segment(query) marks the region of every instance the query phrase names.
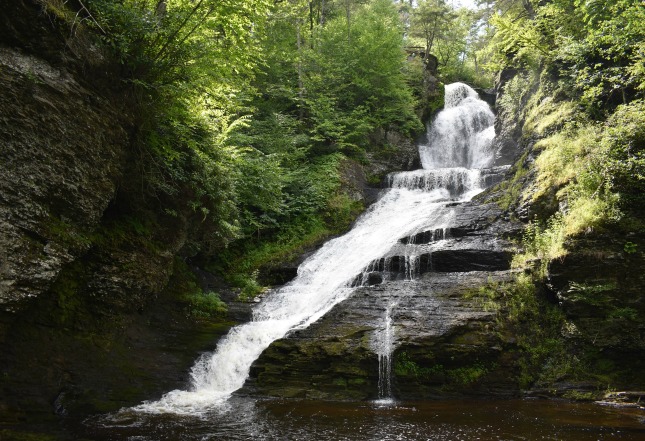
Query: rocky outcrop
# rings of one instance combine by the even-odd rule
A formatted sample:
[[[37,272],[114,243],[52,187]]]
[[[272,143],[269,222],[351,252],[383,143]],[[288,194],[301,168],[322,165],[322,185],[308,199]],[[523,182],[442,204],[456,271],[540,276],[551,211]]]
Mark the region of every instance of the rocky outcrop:
[[[574,237],[568,237],[564,243],[565,252],[563,256],[548,262],[533,261],[537,269],[543,263],[545,270],[535,271],[544,284],[542,294],[558,307],[557,312],[561,314],[560,335],[554,337],[566,352],[559,361],[550,363],[554,371],[531,386],[540,394],[595,398],[609,383],[615,388],[645,388],[642,374],[645,370],[645,329],[642,324],[645,311],[642,290],[645,282],[643,278],[645,238],[640,231],[630,231],[633,226],[619,224],[592,227]],[[499,184],[480,196],[481,200],[497,203],[508,208],[505,217],[545,225],[554,214],[567,209],[566,202],[557,197],[558,188],[550,188],[538,198],[533,198],[535,175],[535,160],[541,152],[534,148],[537,140],[548,135],[525,124],[528,113],[539,120],[535,104],[548,100],[558,100],[544,91],[552,91],[555,80],[545,73],[533,75],[514,69],[506,69],[500,73],[497,86],[497,102],[507,102],[505,109],[499,109],[496,124],[496,145],[501,153],[500,161],[515,160],[511,172],[513,178]],[[514,81],[517,89],[518,79],[521,87],[509,97],[509,85]],[[554,369],[556,363],[569,366]],[[550,130],[558,126],[557,121]]]
[[[599,381],[608,381],[618,388],[645,389],[645,381],[642,374],[645,370],[645,323],[642,319],[645,315],[645,299],[643,295],[645,259],[642,252],[625,252],[625,237],[612,234],[595,234],[577,239],[568,244],[568,254],[562,258],[549,263],[547,279],[548,287],[556,297],[569,322],[568,345],[575,354],[592,368],[586,380],[595,384]],[[642,235],[632,234],[630,243],[644,244]]]
[[[382,130],[378,133],[374,134],[372,141],[375,145],[380,147],[367,152],[368,161],[363,166],[364,172],[367,178],[367,186],[374,188],[378,188],[383,186],[385,177],[390,173],[405,170],[412,170],[420,168],[420,159],[417,147],[413,139],[394,131],[383,132]],[[376,194],[367,190],[369,204],[375,200]]]
[[[297,331],[271,345],[254,364],[243,393],[287,397],[326,399],[377,399],[379,376],[375,342],[384,331],[386,310],[390,309],[394,335],[393,354],[393,395],[402,399],[425,398],[463,394],[510,395],[519,393],[515,359],[503,350],[514,345],[513,339],[506,340],[495,332],[497,314],[468,294],[486,284],[510,280],[509,243],[502,238],[516,233],[517,224],[500,221],[501,210],[494,204],[465,203],[454,205],[454,220],[451,227],[441,231],[431,230],[405,237],[383,258],[370,264],[365,272],[353,282],[361,286],[347,299],[309,328]]]
[[[486,365],[488,369],[503,358],[500,343],[486,328],[494,325],[495,313],[483,311],[471,302],[463,300],[464,292],[474,289],[492,277],[496,280],[507,279],[507,273],[429,273],[414,281],[392,281],[376,286],[357,289],[349,299],[338,305],[323,318],[305,330],[297,331],[273,344],[255,363],[243,393],[314,399],[374,399],[378,397],[378,358],[373,347],[377,334],[383,331],[385,310],[395,303],[391,314],[395,338],[393,393],[399,399],[426,398],[463,393],[463,389],[449,379],[453,370],[476,364]],[[494,375],[487,379],[482,376],[466,386],[482,393],[496,388],[503,389]],[[506,386],[506,394],[514,388]],[[505,375],[510,384],[512,376]]]
[[[0,88],[4,91],[0,97],[0,134],[3,146],[0,156],[4,168],[0,180],[0,243],[0,305],[10,309],[22,300],[39,295],[47,290],[65,265],[75,260],[88,250],[90,236],[100,223],[103,213],[114,196],[121,176],[129,142],[128,127],[118,108],[80,83],[64,67],[56,67],[37,57],[11,48],[0,48]]]
[[[504,100],[505,90],[512,79],[522,72],[510,67],[501,71],[498,75],[495,86],[495,95],[496,111],[495,130],[496,136],[493,146],[497,154],[496,165],[508,165],[513,164],[526,149],[526,145],[522,143],[522,129],[524,122],[525,115],[520,111],[537,87],[535,83],[522,85],[527,89],[526,93],[522,95],[520,103],[514,103],[516,109],[507,109],[500,105]]]
[[[34,427],[38,424],[134,404],[183,384],[197,353],[213,348],[214,341],[237,320],[249,317],[241,308],[232,308],[231,316],[203,317],[186,296],[199,290],[180,254],[186,243],[199,237],[203,217],[182,206],[186,201],[163,200],[165,208],[177,205],[176,216],[167,216],[156,199],[143,197],[142,171],[148,160],[134,143],[137,109],[128,86],[119,79],[119,63],[105,55],[82,26],[69,27],[45,1],[19,0],[4,3],[0,18],[0,164],[0,314],[1,438],[10,427]],[[177,199],[189,192],[179,187]]]

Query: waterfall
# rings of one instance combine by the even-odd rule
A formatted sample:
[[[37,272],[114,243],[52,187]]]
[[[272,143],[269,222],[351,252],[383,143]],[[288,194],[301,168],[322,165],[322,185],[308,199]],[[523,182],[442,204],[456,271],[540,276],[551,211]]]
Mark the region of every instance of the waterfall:
[[[481,100],[473,89],[462,83],[453,83],[445,87],[445,108],[437,115],[428,131],[428,144],[421,144],[419,148],[423,169],[409,172],[391,174],[388,178],[389,187],[393,188],[420,189],[424,191],[443,191],[452,197],[468,198],[473,190],[478,191],[483,186],[481,169],[491,166],[494,161],[494,154],[490,150],[494,136],[494,115],[487,104]],[[398,306],[398,302],[391,302],[386,308],[382,328],[376,332],[376,336],[371,348],[378,356],[379,364],[378,397],[381,402],[392,401],[391,359],[396,343],[393,332],[392,319],[392,311]],[[416,234],[409,237],[405,254],[405,280],[413,280],[416,276],[416,264],[418,257],[414,254]],[[431,224],[431,241],[445,239],[450,228],[437,228],[439,224]]]
[[[300,266],[296,278],[285,286],[271,293],[254,309],[252,321],[235,327],[221,340],[213,353],[202,355],[191,370],[191,388],[187,391],[173,390],[157,401],[140,404],[135,410],[150,412],[201,413],[227,400],[233,392],[243,386],[252,364],[272,342],[285,336],[291,331],[307,327],[352,293],[357,276],[396,245],[401,237],[409,236],[429,227],[435,230],[448,228],[453,209],[445,205],[449,200],[467,200],[482,190],[483,181],[477,167],[489,166],[494,158],[489,149],[492,132],[493,117],[486,103],[478,99],[477,94],[468,86],[459,83],[446,86],[446,109],[441,112],[429,130],[430,144],[419,146],[424,170],[392,174],[389,179],[390,187],[356,222],[351,231],[326,243]],[[384,329],[384,343],[383,370],[386,376],[382,387],[384,396],[391,397],[391,355],[395,342],[390,308],[386,313]],[[409,278],[414,277],[415,258],[407,262]]]

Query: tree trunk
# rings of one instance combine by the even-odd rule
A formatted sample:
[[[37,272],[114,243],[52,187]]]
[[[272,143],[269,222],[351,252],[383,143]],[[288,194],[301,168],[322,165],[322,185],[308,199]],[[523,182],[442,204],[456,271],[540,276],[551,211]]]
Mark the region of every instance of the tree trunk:
[[[350,5],[350,0],[345,0],[346,4],[346,13],[347,27],[348,45],[351,45],[351,26]]]
[[[297,63],[298,85],[298,92],[299,102],[298,106],[299,110],[299,120],[303,121],[304,117],[304,89],[302,67],[302,48],[301,25],[301,20],[299,17],[297,20],[297,50],[298,58]]]

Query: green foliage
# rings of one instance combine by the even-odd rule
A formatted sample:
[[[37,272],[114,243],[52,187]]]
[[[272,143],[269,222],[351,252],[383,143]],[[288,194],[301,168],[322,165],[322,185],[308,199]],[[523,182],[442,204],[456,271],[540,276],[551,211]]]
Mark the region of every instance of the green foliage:
[[[257,279],[259,271],[255,270],[249,273],[235,272],[229,271],[227,279],[232,286],[239,289],[238,299],[242,301],[251,301],[257,296],[264,292],[266,288],[260,285]],[[251,259],[253,258],[247,255],[247,259]]]
[[[521,388],[529,388],[537,382],[549,382],[571,373],[578,367],[578,361],[568,353],[561,337],[561,329],[566,325],[563,313],[554,305],[550,304],[539,296],[532,276],[526,273],[516,274],[513,281],[501,283],[490,282],[475,292],[467,293],[467,297],[484,299],[488,303],[497,304],[493,309],[497,311],[497,321],[498,331],[502,336],[509,333],[515,337],[520,369],[518,380]],[[465,379],[474,378],[487,372],[485,366],[474,365],[475,369],[468,370]]]
[[[535,71],[530,71],[520,72],[503,85],[503,93],[496,104],[505,119],[520,121],[524,119],[526,115],[523,114],[523,108],[527,101],[527,97],[531,92],[532,86],[538,79]]]
[[[528,67],[537,67],[544,57],[549,56],[549,47],[543,35],[535,21],[522,13],[516,14],[507,14],[503,15],[494,15],[491,19],[491,23],[497,31],[492,42],[496,45],[495,49],[503,58],[498,61],[497,69],[504,66],[504,59],[512,59],[512,63]]]
[[[585,26],[580,26],[579,31],[582,35],[566,34],[558,46],[558,59],[565,63],[568,72],[575,81],[575,85],[582,93],[582,101],[594,110],[609,102],[627,102],[630,96],[645,93],[645,72],[643,68],[645,33],[645,8],[638,2],[627,0],[611,1],[603,0],[576,1],[576,13],[581,16]]]
[[[174,262],[172,279],[169,288],[169,292],[182,303],[186,305],[184,309],[188,317],[199,320],[211,320],[225,315],[227,311],[227,305],[220,299],[218,294],[214,292],[204,292],[198,284],[196,277],[185,262],[177,257]]]
[[[475,304],[481,309],[485,311],[491,311],[496,312],[501,308],[501,304],[498,300],[501,294],[498,291],[499,285],[492,283],[489,280],[489,284],[483,285],[476,289],[468,291],[463,295],[465,299],[473,300]]]
[[[639,318],[639,314],[637,310],[633,308],[629,307],[625,307],[623,308],[616,308],[611,311],[608,316],[608,320],[621,321],[629,321],[637,324]]]
[[[450,31],[450,27],[456,16],[450,7],[446,4],[445,0],[420,0],[413,12],[411,22],[411,28],[410,32],[411,36],[423,39],[425,45],[426,53],[432,53],[435,45],[438,41],[446,40]]]
[[[328,206],[329,213],[300,217],[281,223],[280,231],[263,239],[239,241],[233,244],[212,263],[214,271],[225,274],[229,282],[234,286],[240,288],[240,296],[244,299],[251,299],[265,290],[259,281],[260,269],[268,269],[297,258],[304,251],[320,243],[330,235],[344,231],[363,208],[342,194],[333,197]]]
[[[565,255],[566,251],[564,247],[565,231],[564,223],[562,215],[558,214],[548,219],[547,223],[545,224],[538,221],[529,223],[525,229],[522,239],[522,244],[525,252],[516,254],[513,257],[512,266],[518,268],[524,267],[531,262],[539,262],[540,274],[545,275],[550,261]]]
[[[624,252],[628,254],[633,254],[637,252],[637,244],[634,243],[630,241],[626,242],[623,248]]]
[[[426,115],[432,115],[444,108],[445,102],[445,85],[439,82],[433,96],[429,97],[425,110]]]
[[[218,294],[214,292],[198,292],[190,294],[186,294],[186,299],[189,303],[188,311],[189,315],[195,318],[204,319],[220,316],[228,311],[225,303],[220,299]]]
[[[576,114],[578,110],[578,106],[572,101],[558,101],[550,97],[543,97],[541,93],[536,93],[531,101],[538,101],[536,105],[532,102],[527,105],[530,109],[527,113],[526,119],[523,128],[524,135],[542,137],[551,134],[576,120]]]
[[[441,364],[436,363],[429,367],[424,367],[415,362],[405,350],[396,355],[394,366],[394,372],[397,377],[408,378],[412,378],[427,381],[434,378],[441,379],[444,383],[443,388],[448,390],[454,387],[466,387],[474,384],[491,371],[491,367],[477,361],[469,365],[450,369]]]
[[[367,136],[380,126],[387,130],[391,127],[407,134],[420,130],[421,126],[413,111],[414,102],[403,73],[405,58],[402,39],[402,26],[394,5],[386,0],[374,0],[356,8],[349,30],[346,18],[341,16],[329,20],[325,26],[317,28],[312,35],[313,50],[303,53],[302,86],[307,92],[303,99],[313,124],[312,139],[320,143],[333,145],[351,155],[355,152],[354,146],[365,148]]]
[[[62,245],[67,248],[80,251],[88,249],[92,242],[91,235],[84,233],[68,222],[54,215],[51,215],[46,225],[46,233],[48,238],[54,242]]]
[[[448,370],[447,375],[450,380],[460,386],[468,386],[474,384],[491,370],[482,364],[483,363],[478,362],[470,366],[467,366],[455,369]]]
[[[86,273],[80,264],[75,262],[65,268],[57,278],[51,287],[51,291],[55,299],[55,303],[57,310],[54,316],[57,323],[66,328],[75,326],[79,326],[83,323],[87,316],[86,306],[84,305],[82,293],[80,291],[87,278]]]
[[[376,135],[394,130],[410,135],[423,128],[414,112],[415,103],[404,73],[403,27],[395,6],[388,0],[341,4],[297,1],[271,3],[266,0],[235,1],[195,0],[87,0],[82,24],[96,33],[120,64],[123,86],[129,93],[136,125],[132,157],[115,214],[116,219],[93,240],[117,247],[132,238],[151,250],[168,239],[167,232],[176,229],[188,231],[181,251],[186,255],[217,255],[212,264],[249,298],[262,291],[258,269],[292,257],[296,252],[348,227],[363,207],[344,193],[339,171],[346,155],[362,160]],[[194,298],[195,308],[216,302],[207,296]],[[144,227],[142,234],[130,220]]]
[[[571,301],[576,302],[583,302],[593,306],[609,309],[610,298],[607,294],[617,288],[616,283],[598,284],[587,284],[571,282],[569,287],[568,294]]]
[[[238,90],[244,83],[245,76],[253,73],[261,39],[251,29],[262,27],[270,4],[264,0],[251,0],[243,2],[204,0],[169,0],[162,2],[154,0],[126,0],[119,2],[104,0],[88,0],[88,8],[94,12],[106,43],[114,49],[134,79],[145,82],[153,89],[167,85],[174,86],[164,91],[168,92],[179,85],[182,98],[188,98],[187,93],[195,97],[206,92],[216,93],[221,100],[226,92]],[[234,80],[228,84],[220,82],[223,77]],[[190,83],[190,87],[182,87],[181,83]]]
[[[407,352],[403,351],[398,353],[394,364],[394,374],[401,377],[411,376],[415,378],[429,378],[435,375],[443,375],[445,371],[444,367],[440,364],[436,364],[431,367],[422,367],[417,363],[412,360]]]
[[[621,151],[625,139],[615,132],[620,132],[626,137],[640,138],[636,126],[629,127],[629,118],[620,118],[623,114],[617,112],[605,127],[592,123],[581,123],[568,125],[535,145],[541,152],[535,163],[537,169],[536,186],[532,191],[532,200],[536,201],[554,194],[560,206],[565,208],[548,219],[530,224],[524,237],[525,255],[516,256],[515,262],[521,266],[521,262],[542,258],[544,267],[548,261],[562,256],[566,253],[564,243],[566,238],[582,234],[618,221],[629,208],[621,202],[626,198],[640,198],[642,194],[633,191],[631,185],[639,186],[638,171],[635,175],[618,172],[626,169],[639,170],[638,159],[630,165]],[[620,177],[630,182],[630,187],[621,185]],[[619,118],[627,130],[614,125]],[[622,156],[618,162],[611,159],[617,156]],[[538,127],[550,124],[538,123]],[[622,141],[616,142],[617,137]]]
[[[591,401],[598,400],[599,396],[598,392],[586,392],[575,390],[571,390],[565,392],[562,396],[563,398],[576,401]]]
[[[616,110],[606,122],[601,141],[601,148],[605,154],[601,169],[610,181],[611,189],[620,195],[619,207],[626,213],[642,219],[643,209],[645,205],[645,100],[636,100],[628,104],[618,106]]]
[[[645,144],[644,120],[645,106],[641,99],[628,104],[619,106],[604,125],[585,122],[565,126],[550,136],[538,142],[536,146],[541,152],[535,163],[537,170],[537,185],[532,194],[533,202],[554,192],[560,205],[565,204],[566,209],[553,215],[551,219],[529,225],[524,236],[525,255],[516,256],[515,262],[521,266],[521,262],[542,259],[544,267],[548,261],[565,255],[564,243],[565,239],[617,222],[626,216],[638,219],[642,210],[645,176],[645,157],[643,153]],[[548,121],[537,123],[536,127],[551,125]],[[550,120],[552,115],[547,114],[546,118]],[[563,112],[555,111],[561,117]]]
[[[170,0],[163,2],[148,0],[128,0],[117,2],[102,0],[89,0],[84,14],[89,12],[93,19],[86,24],[93,27],[121,63],[123,76],[134,100],[132,110],[137,120],[135,161],[130,163],[128,201],[133,216],[147,216],[145,209],[166,213],[165,223],[182,223],[190,225],[191,232],[186,249],[209,251],[224,246],[238,234],[238,204],[240,191],[235,187],[235,178],[240,168],[251,169],[254,161],[239,161],[241,152],[228,141],[232,132],[244,127],[247,117],[239,117],[252,90],[250,86],[260,54],[261,30],[270,4],[263,0],[236,2]]]
[[[496,188],[498,188],[499,192],[495,199],[497,204],[504,210],[508,210],[513,204],[517,204],[521,199],[524,183],[529,171],[525,164],[529,152],[525,152],[516,162],[511,170],[513,174],[512,178],[503,180]]]
[[[621,102],[625,104],[632,99],[645,94],[645,76],[643,44],[645,40],[645,9],[637,2],[626,0],[613,1],[607,0],[578,1],[558,0],[547,2],[501,1],[495,3],[489,11],[489,23],[495,30],[482,54],[488,61],[488,68],[495,71],[507,66],[535,69],[539,67],[556,68],[564,75],[570,77],[573,90],[592,115],[598,116],[603,107],[613,107]]]
[[[486,32],[482,28],[481,14],[466,8],[453,9],[446,0],[424,0],[417,3],[406,12],[410,14],[409,26],[407,41],[409,46],[423,46],[427,57],[422,62],[426,64],[431,56],[436,57],[438,64],[438,74],[442,81],[446,83],[457,81],[464,81],[476,86],[485,88],[493,86],[493,74],[484,71],[480,62],[478,52],[486,40],[483,36]]]

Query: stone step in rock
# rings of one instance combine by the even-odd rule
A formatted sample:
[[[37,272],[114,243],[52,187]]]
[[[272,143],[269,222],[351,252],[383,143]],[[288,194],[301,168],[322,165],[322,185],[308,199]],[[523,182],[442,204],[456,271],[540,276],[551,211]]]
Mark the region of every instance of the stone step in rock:
[[[407,245],[416,245],[429,244],[443,240],[454,238],[459,238],[471,235],[477,234],[478,231],[482,230],[482,227],[478,225],[468,225],[464,226],[442,228],[424,231],[416,234],[399,239],[399,243]]]
[[[474,249],[462,248],[460,249],[443,249],[415,256],[405,255],[398,255],[386,257],[373,261],[364,272],[357,276],[350,286],[371,286],[379,284],[387,280],[411,279],[428,272],[441,272],[445,273],[456,272],[487,271],[501,271],[510,269],[510,264],[512,257],[512,252],[500,250]]]
[[[507,165],[501,166],[493,167],[481,170],[481,176],[482,182],[486,188],[490,187],[502,181],[510,167]]]
[[[399,243],[406,244],[406,245],[411,244],[411,245],[418,244],[428,244],[454,237],[459,237],[454,234],[460,235],[463,230],[455,231],[451,228],[439,228],[437,229],[429,230],[425,231],[409,236],[404,237],[399,239]]]

